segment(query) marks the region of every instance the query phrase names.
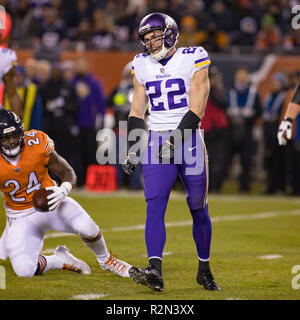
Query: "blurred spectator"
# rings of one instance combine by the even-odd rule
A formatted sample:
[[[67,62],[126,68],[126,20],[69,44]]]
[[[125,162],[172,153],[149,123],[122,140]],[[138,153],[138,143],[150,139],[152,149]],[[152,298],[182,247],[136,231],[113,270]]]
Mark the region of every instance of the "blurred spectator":
[[[115,31],[114,31],[118,45],[119,46],[126,43],[131,40],[132,40],[132,36],[136,26],[136,21],[137,15],[135,12],[131,13],[128,12],[125,5],[121,5],[118,11],[117,18],[116,16],[115,23]]]
[[[251,165],[254,149],[253,136],[253,127],[257,118],[261,115],[261,104],[257,88],[250,82],[249,71],[244,67],[239,67],[236,71],[234,77],[234,83],[229,92],[229,97],[227,110],[227,114],[230,122],[231,136],[231,158],[235,153],[239,154],[242,170],[240,177],[239,186],[240,192],[248,192],[250,189],[250,177]]]
[[[97,9],[94,13],[93,18],[93,22],[94,26],[93,31],[92,38],[91,40],[93,45],[100,50],[106,50],[114,48],[116,40],[114,32],[114,25],[112,21],[106,16],[105,12],[101,9]]]
[[[63,79],[63,75],[59,65],[55,63],[51,71],[50,78],[39,87],[39,93],[41,97],[43,106],[43,115],[42,130],[54,139],[57,152],[63,156],[70,164],[73,164],[73,155],[74,151],[71,144],[72,138],[71,134],[74,123],[74,117],[79,107],[79,100],[72,85],[68,83]]]
[[[277,132],[280,120],[280,117],[285,99],[286,95],[286,79],[284,74],[280,73],[277,73],[272,76],[270,92],[266,96],[263,103],[263,126],[264,132],[265,154],[265,167],[267,171],[267,187],[265,191],[266,194],[281,193],[285,192],[285,181],[286,177],[284,157],[285,159],[285,151],[283,147],[279,146],[277,139]]]
[[[232,30],[233,24],[233,17],[232,13],[226,6],[224,1],[220,0],[216,0],[208,11],[206,15],[206,24],[209,25],[213,24],[217,30],[227,31]]]
[[[226,113],[226,96],[223,84],[222,75],[216,67],[211,67],[209,72],[210,86],[210,92],[205,111],[205,114],[201,122],[201,129],[204,129],[204,138],[207,150],[209,161],[209,192],[220,192],[222,187],[223,182],[226,177],[228,162],[228,146],[230,142],[229,139],[229,122]]]
[[[86,170],[89,164],[96,164],[96,152],[97,148],[96,135],[97,130],[102,127],[103,118],[106,110],[106,101],[101,82],[90,73],[88,63],[84,58],[78,58],[75,62],[75,76],[72,82],[80,99],[80,107],[75,118],[76,130],[73,129],[73,134],[77,134],[76,149],[74,155],[76,162],[73,166],[78,178],[77,183],[78,186],[84,186],[85,182]]]
[[[210,23],[207,27],[206,31],[206,35],[205,39],[202,44],[207,50],[216,52],[221,51],[221,50],[226,48],[229,44],[229,38],[226,32],[223,31],[218,29],[216,25],[214,23]]]
[[[64,79],[68,82],[71,83],[75,75],[74,65],[74,61],[70,60],[66,60],[61,62],[61,67],[63,74]]]
[[[47,82],[50,76],[51,70],[51,63],[47,60],[38,60],[36,64],[36,80],[39,85],[44,83]]]
[[[117,138],[116,144],[117,158],[117,164],[116,164],[118,180],[118,186],[121,187],[128,185],[130,189],[134,190],[138,190],[142,188],[141,179],[142,179],[141,174],[142,174],[141,163],[136,166],[135,174],[133,176],[129,176],[125,174],[120,164],[118,164],[123,162],[122,155],[126,155],[127,151],[126,145],[119,145],[121,136],[126,139],[127,135],[127,132],[119,132],[119,121],[127,121],[131,106],[133,95],[133,79],[131,73],[131,62],[129,62],[124,68],[121,75],[121,80],[118,86],[112,92],[109,97],[107,101],[107,106],[112,109],[113,113],[115,117],[113,123],[115,124],[110,127],[115,131]]]
[[[30,80],[26,75],[25,69],[22,65],[18,65],[15,69],[15,79],[19,94],[23,102],[23,116],[22,120],[24,125],[24,130],[26,131],[32,129],[40,130],[41,128],[43,112],[41,98],[38,93],[37,86],[32,82]],[[9,101],[5,95],[3,104],[5,109],[10,109]]]
[[[37,60],[33,58],[28,58],[30,59],[27,59],[24,65],[26,75],[30,81],[36,84],[38,83],[37,74],[37,66],[38,62]]]
[[[182,47],[197,46],[201,44],[206,38],[206,36],[205,32],[197,30],[197,20],[192,16],[185,15],[180,21],[180,29],[179,46]]]
[[[47,7],[44,11],[43,18],[40,23],[38,34],[35,40],[35,55],[37,59],[47,59],[52,62],[60,60],[60,56],[62,47],[67,41],[65,30],[65,25],[63,21],[59,16],[57,9],[52,7]]]
[[[93,31],[92,26],[92,25],[89,19],[82,19],[74,32],[74,36],[73,36],[72,40],[77,42],[78,41],[82,41],[89,45],[91,41]]]
[[[239,22],[239,30],[238,28],[236,33],[235,31],[232,41],[232,44],[239,45],[244,45],[251,46],[255,44],[256,39],[256,35],[258,28],[256,20],[252,17],[251,16],[247,16],[242,18],[241,18]]]
[[[272,49],[280,44],[281,40],[281,33],[280,29],[276,24],[275,18],[269,13],[266,13],[263,17],[261,23],[261,30],[257,32],[256,43],[256,48],[263,51],[265,50]]]
[[[19,0],[17,4],[16,10],[14,16],[14,22],[13,31],[12,35],[15,40],[18,40],[26,44],[30,43],[38,31],[38,24],[35,18],[34,17],[34,12],[28,1],[24,0]]]

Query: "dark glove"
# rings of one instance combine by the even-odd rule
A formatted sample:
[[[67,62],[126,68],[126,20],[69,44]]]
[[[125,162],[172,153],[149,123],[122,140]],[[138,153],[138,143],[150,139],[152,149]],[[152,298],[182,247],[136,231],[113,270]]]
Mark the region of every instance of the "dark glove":
[[[122,168],[125,173],[130,176],[134,175],[135,169],[136,166],[138,162],[137,158],[136,153],[132,152],[130,152],[126,157],[123,163],[122,164]]]

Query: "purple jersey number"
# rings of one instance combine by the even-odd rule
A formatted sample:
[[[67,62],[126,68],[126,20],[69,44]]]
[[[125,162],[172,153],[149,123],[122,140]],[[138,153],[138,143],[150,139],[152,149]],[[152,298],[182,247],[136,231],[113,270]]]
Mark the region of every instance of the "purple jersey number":
[[[166,89],[174,89],[167,92],[168,106],[169,109],[174,109],[188,106],[186,97],[181,99],[177,102],[175,102],[175,97],[186,93],[186,89],[185,85],[184,80],[180,78],[174,79],[169,79],[163,84]],[[149,98],[151,107],[151,111],[168,110],[164,106],[164,102],[160,101],[159,100],[156,104],[154,100],[160,98],[162,94],[162,80],[158,81],[151,81],[146,83],[146,91]],[[149,93],[151,87],[154,87],[154,92]]]

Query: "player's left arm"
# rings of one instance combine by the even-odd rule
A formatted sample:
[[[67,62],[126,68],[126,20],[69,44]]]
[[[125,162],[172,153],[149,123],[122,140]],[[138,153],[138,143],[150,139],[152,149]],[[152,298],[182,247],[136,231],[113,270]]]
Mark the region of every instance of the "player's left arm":
[[[75,173],[73,169],[66,160],[62,157],[55,151],[53,151],[50,156],[48,164],[48,169],[58,176],[61,181],[62,182],[60,186],[47,187],[46,190],[52,190],[53,192],[47,197],[48,199],[49,210],[53,210],[57,208],[68,195],[71,191],[73,186],[75,186],[77,178]]]
[[[15,113],[21,118],[22,118],[23,114],[23,103],[21,98],[18,92],[14,77],[15,75],[15,66],[12,66],[8,72],[4,75],[2,79],[5,85],[5,91],[7,95],[11,110]]]
[[[210,84],[208,74],[208,68],[205,68],[198,71],[194,74],[192,78],[190,87],[189,106],[190,111],[197,115],[199,119],[198,124],[203,117],[204,115],[208,97],[209,95],[210,88]]]

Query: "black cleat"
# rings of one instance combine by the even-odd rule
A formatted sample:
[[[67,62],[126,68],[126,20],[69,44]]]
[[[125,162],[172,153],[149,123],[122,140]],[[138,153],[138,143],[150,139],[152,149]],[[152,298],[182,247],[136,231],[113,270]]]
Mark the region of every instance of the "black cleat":
[[[221,290],[221,289],[215,281],[213,276],[210,270],[206,271],[198,271],[197,278],[196,276],[196,281],[206,289],[206,290],[217,291]]]
[[[156,269],[151,265],[145,269],[143,269],[135,267],[131,267],[129,271],[130,278],[135,282],[139,284],[145,285],[152,289],[156,291],[162,292],[164,288],[163,279],[159,271]]]

